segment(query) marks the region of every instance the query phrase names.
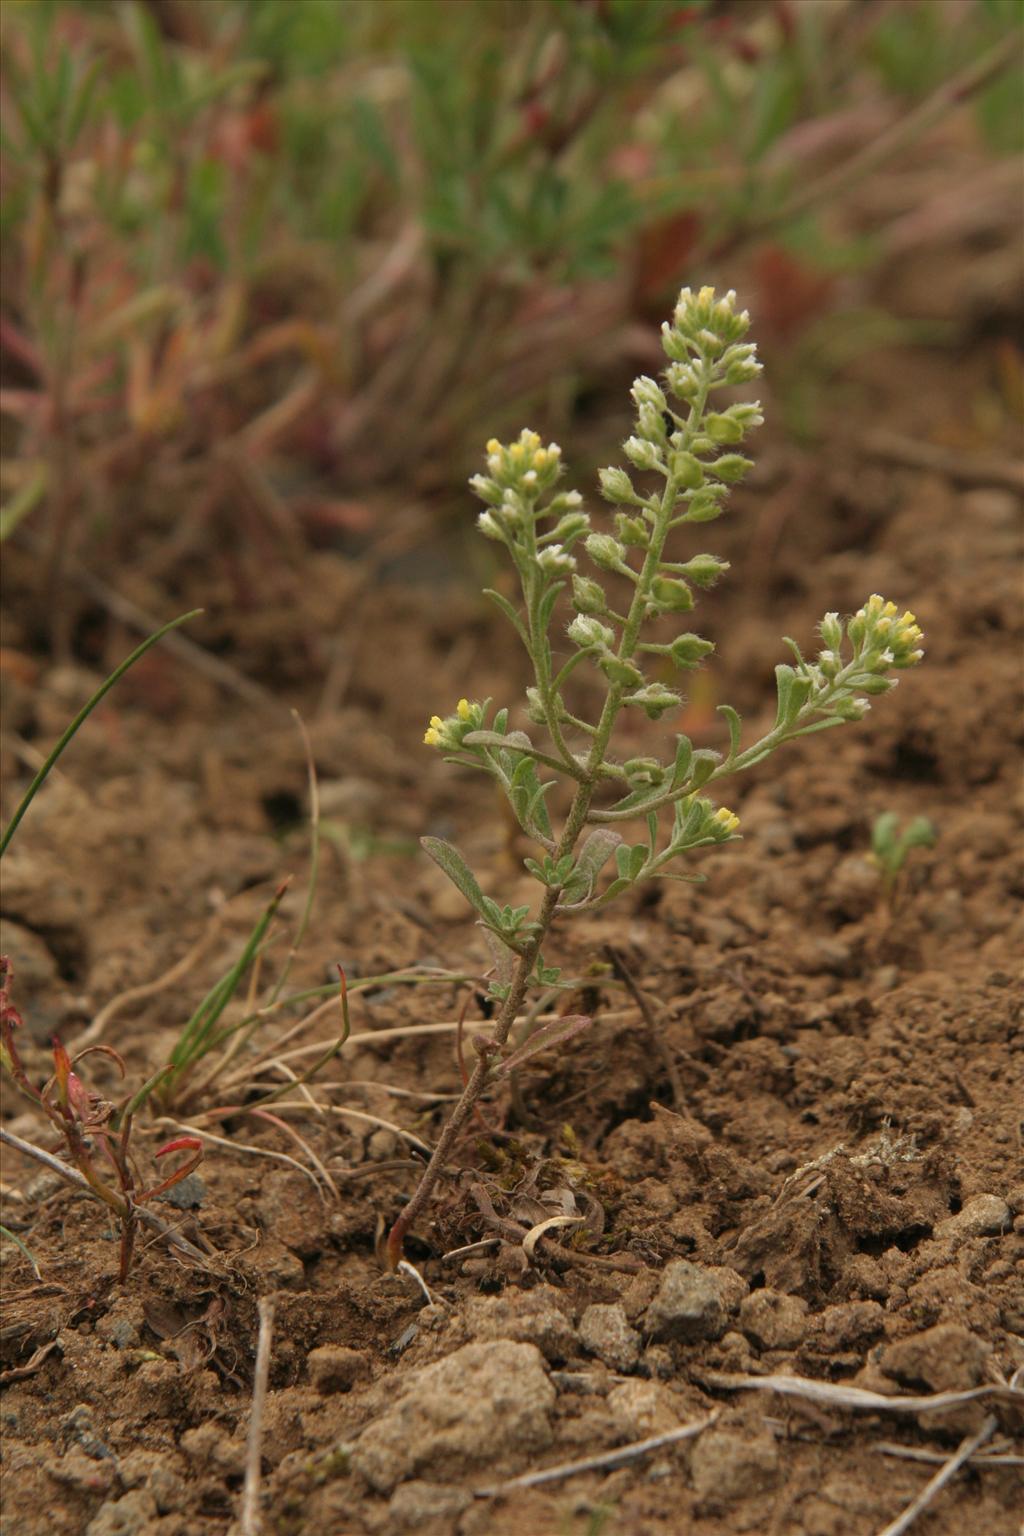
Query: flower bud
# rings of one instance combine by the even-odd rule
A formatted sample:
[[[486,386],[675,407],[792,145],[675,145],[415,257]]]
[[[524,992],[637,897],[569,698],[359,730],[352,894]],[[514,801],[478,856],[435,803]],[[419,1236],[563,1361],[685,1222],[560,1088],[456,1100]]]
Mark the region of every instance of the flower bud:
[[[485,511],[477,518],[477,527],[479,532],[488,538],[508,543],[508,538],[506,532],[501,522],[489,511]]]
[[[530,721],[536,724],[543,725],[548,722],[539,690],[535,686],[531,686],[526,689],[527,708],[526,712]]]
[[[469,481],[470,487],[479,498],[492,505],[496,505],[502,500],[502,490],[498,483],[492,478],[479,474],[474,474]]]
[[[610,535],[594,533],[589,536],[585,543],[585,550],[595,564],[604,569],[615,570],[620,569],[624,562],[625,548]]]
[[[599,663],[601,669],[612,683],[619,686],[635,688],[643,684],[643,676],[639,669],[629,661],[613,656],[604,656]]]
[[[645,524],[641,518],[630,517],[625,514],[619,513],[615,518],[617,535],[624,545],[647,549],[649,543],[649,535]]]
[[[573,605],[580,614],[601,615],[607,611],[607,598],[603,590],[597,582],[575,574],[572,581],[573,597]]]
[[[679,668],[692,669],[699,665],[704,656],[716,649],[713,643],[693,633],[685,633],[676,637],[668,648],[668,652],[674,664]]]
[[[631,390],[632,397],[638,408],[649,407],[660,413],[667,409],[667,402],[664,393],[655,380],[647,376],[640,376],[635,380]]]
[[[642,708],[649,718],[658,720],[667,710],[681,706],[681,697],[675,692],[655,682],[634,691],[622,700],[625,704]]]
[[[566,541],[575,540],[585,531],[589,528],[590,524],[587,514],[580,512],[571,512],[562,517],[552,531],[557,540]]]
[[[728,454],[722,456],[707,466],[708,471],[719,479],[728,483],[735,483],[742,480],[752,466],[752,461],[739,454]]]
[[[743,429],[739,423],[727,414],[711,413],[705,419],[705,430],[713,442],[720,444],[734,444],[740,442],[743,436]]]
[[[624,454],[636,468],[643,470],[652,470],[660,465],[660,456],[654,444],[642,438],[635,436],[630,436],[622,445]]]
[[[685,574],[697,587],[708,588],[714,586],[723,574],[731,568],[729,563],[709,554],[701,554],[686,562],[684,569]]]
[[[623,469],[616,467],[609,467],[599,470],[599,481],[602,494],[608,501],[621,504],[634,504],[639,501],[629,476]]]
[[[718,518],[725,510],[720,496],[725,487],[709,486],[699,491],[689,501],[685,521],[692,523],[709,522]]]
[[[688,364],[690,352],[686,339],[677,328],[670,326],[668,322],[664,322],[661,329],[662,346],[665,353],[672,362],[680,364]],[[672,387],[675,393],[680,393],[673,383]]]
[[[677,362],[671,364],[666,371],[666,379],[674,395],[682,400],[690,400],[699,391],[700,381],[694,368],[687,362]]]
[[[614,632],[595,617],[580,615],[568,626],[567,635],[580,649],[609,648],[614,642]]]
[[[567,573],[575,570],[576,564],[575,558],[567,553],[560,544],[554,543],[540,550],[536,557],[537,566],[547,574],[556,574]]]
[[[830,612],[825,614],[819,626],[819,632],[825,646],[830,650],[838,653],[841,647],[843,635],[842,625],[838,613]]]
[[[671,471],[678,487],[685,490],[695,490],[704,484],[704,469],[691,452],[673,452],[670,463]]]

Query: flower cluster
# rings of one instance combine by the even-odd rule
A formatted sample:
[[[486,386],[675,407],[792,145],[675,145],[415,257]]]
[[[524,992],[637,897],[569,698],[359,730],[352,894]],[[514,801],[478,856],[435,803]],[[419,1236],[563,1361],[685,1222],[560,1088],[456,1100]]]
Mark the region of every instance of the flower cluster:
[[[455,713],[445,719],[435,714],[431,717],[423,739],[425,745],[438,747],[444,750],[457,750],[461,745],[464,736],[480,728],[484,719],[486,706],[463,698],[458,701]]]
[[[898,617],[898,606],[874,593],[848,624],[848,635],[862,661],[879,671],[889,667],[904,669],[917,663],[924,657],[921,645],[923,634],[913,613],[908,610]]]

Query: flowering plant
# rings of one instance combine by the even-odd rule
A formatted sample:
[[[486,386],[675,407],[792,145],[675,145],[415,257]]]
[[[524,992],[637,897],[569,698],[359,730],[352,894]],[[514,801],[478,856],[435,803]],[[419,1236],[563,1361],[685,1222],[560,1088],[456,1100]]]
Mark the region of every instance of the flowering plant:
[[[654,721],[683,704],[679,693],[643,672],[651,657],[682,671],[695,669],[715,647],[696,632],[651,639],[650,620],[690,613],[696,590],[712,587],[729,566],[711,553],[673,559],[667,545],[675,531],[721,517],[732,487],[753,467],[739,446],[762,418],[757,402],[710,406],[714,392],[750,382],[761,372],[754,345],[745,339],[751,321],[730,292],[720,299],[707,286],[695,294],[685,287],[661,338],[668,361],[662,384],[643,376],[632,387],[637,425],[622,447],[630,466],[650,478],[639,484],[625,467],[600,471],[601,495],[615,507],[614,531],[594,531],[578,491],[561,489],[561,449],[525,429],[512,444],[487,443],[486,471],[469,482],[485,506],[478,523],[481,533],[505,546],[519,576],[522,606],[488,590],[529,654],[535,678],[526,695],[526,715],[543,737],[510,726],[509,710],[461,698],[451,716],[433,716],[423,739],[453,762],[482,770],[497,781],[538,854],[524,862],[541,889],[537,908],[501,906],[484,893],[458,850],[438,838],[423,838],[424,848],[469,901],[487,934],[495,961],[491,993],[499,1005],[491,1038],[475,1042],[479,1058],[418,1186],[388,1238],[389,1259],[397,1264],[406,1230],[421,1211],[458,1133],[488,1080],[509,1064],[498,1061],[530,986],[557,984],[559,971],[545,962],[540,949],[555,918],[602,908],[619,894],[649,879],[698,879],[673,867],[685,855],[738,838],[739,817],[704,794],[715,783],[765,760],[781,743],[864,717],[872,698],[896,686],[892,673],[920,661],[922,633],[913,615],[873,594],[848,623],[828,612],[819,625],[823,647],[811,661],[788,639],[793,661],[776,667],[777,709],[774,725],[759,739],[744,747],[740,715],[729,705],[719,706],[728,727],[727,751],[698,750],[681,734],[669,761],[646,755],[621,761],[611,751],[621,712],[638,709]],[[603,703],[593,719],[574,712],[565,689],[580,667],[592,668],[603,684]],[[565,593],[576,612],[565,632],[572,647],[566,660],[557,659],[551,637],[556,605]],[[561,780],[573,786],[571,805],[560,827],[554,825],[547,794]],[[628,600],[618,612],[604,584],[605,572],[623,579]],[[618,828],[644,820],[647,836],[631,844]],[[578,569],[581,550],[593,570]]]

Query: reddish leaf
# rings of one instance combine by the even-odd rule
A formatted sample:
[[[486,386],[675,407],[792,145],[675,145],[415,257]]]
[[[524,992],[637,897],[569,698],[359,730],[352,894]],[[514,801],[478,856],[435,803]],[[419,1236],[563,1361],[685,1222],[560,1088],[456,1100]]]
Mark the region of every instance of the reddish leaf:
[[[190,1149],[194,1155],[180,1166],[167,1178],[159,1184],[137,1196],[137,1204],[148,1201],[172,1188],[193,1172],[203,1158],[202,1142],[199,1138],[192,1136],[183,1136],[174,1139],[158,1149],[154,1155],[157,1160],[174,1152]]]

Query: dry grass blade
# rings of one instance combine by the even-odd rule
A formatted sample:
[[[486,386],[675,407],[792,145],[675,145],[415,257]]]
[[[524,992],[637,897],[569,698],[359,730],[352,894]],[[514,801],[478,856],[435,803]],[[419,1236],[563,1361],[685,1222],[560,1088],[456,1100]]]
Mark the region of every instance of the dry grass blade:
[[[994,1398],[1024,1405],[1024,1391],[1007,1384],[993,1384],[965,1390],[940,1392],[925,1396],[888,1396],[865,1389],[803,1378],[780,1375],[757,1377],[720,1373],[710,1373],[704,1378],[710,1387],[728,1390],[763,1390],[802,1398],[824,1406],[874,1412],[921,1413],[933,1412],[985,1398]]]
[[[259,1326],[252,1400],[247,1441],[246,1466],[239,1526],[240,1536],[259,1536],[263,1523],[259,1505],[261,1478],[261,1452],[263,1433],[263,1419],[267,1395],[274,1314],[274,1301],[266,1296],[258,1302]]]
[[[476,1490],[477,1498],[497,1497],[514,1490],[535,1487],[581,1473],[598,1470],[611,1470],[627,1464],[657,1449],[695,1437],[715,1424],[720,1416],[716,1411],[703,1420],[690,1423],[673,1430],[591,1457],[522,1475],[491,1488]]]
[[[991,1436],[995,1429],[997,1421],[994,1415],[990,1415],[975,1434],[964,1439],[959,1447],[932,1478],[921,1492],[896,1520],[887,1525],[878,1536],[903,1536],[915,1519],[921,1514],[971,1457]]]
[[[429,1156],[432,1150],[428,1144],[410,1132],[390,1121],[368,1113],[334,1105],[319,1105],[319,1113],[352,1119],[362,1123],[389,1130],[413,1147]],[[277,1101],[274,1106],[275,1116],[287,1111],[309,1113],[309,1105],[296,1101]],[[203,1114],[199,1119],[245,1112],[245,1106],[230,1106]]]
[[[874,1449],[877,1453],[894,1458],[942,1466],[947,1463],[948,1458],[941,1453],[921,1448],[906,1446],[896,1443],[884,1442],[875,1445]],[[1000,1468],[1005,1467],[1024,1467],[1024,1456],[993,1448],[983,1453],[974,1453],[969,1458],[970,1463],[975,1466]]]
[[[277,1115],[263,1109],[249,1107],[245,1112],[274,1125],[294,1140],[305,1152],[311,1163],[330,1191],[335,1200],[340,1202],[340,1193],[328,1170],[306,1139]]]

